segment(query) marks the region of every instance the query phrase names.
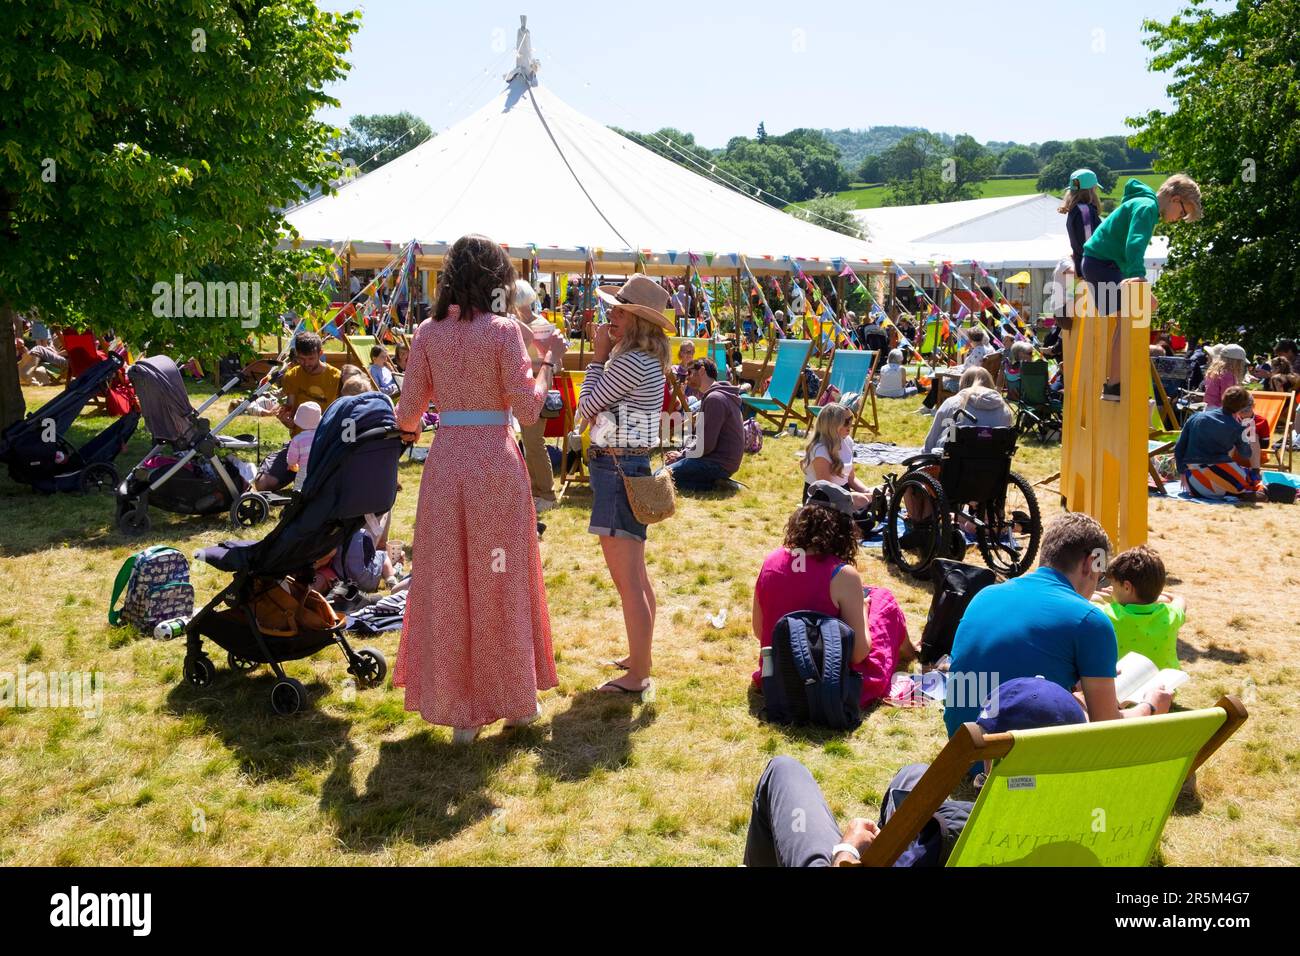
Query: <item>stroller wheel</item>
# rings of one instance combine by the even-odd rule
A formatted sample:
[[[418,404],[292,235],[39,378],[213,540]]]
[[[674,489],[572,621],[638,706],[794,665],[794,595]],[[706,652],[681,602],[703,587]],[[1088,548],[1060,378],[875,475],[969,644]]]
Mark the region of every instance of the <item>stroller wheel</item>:
[[[129,536],[138,536],[147,533],[151,526],[147,508],[133,507],[119,514],[117,521],[117,527],[123,533]]]
[[[387,666],[386,659],[380,650],[373,648],[363,648],[357,652],[356,657],[349,671],[355,675],[362,686],[373,687],[381,685],[387,673]]]
[[[118,482],[118,473],[112,464],[101,462],[96,462],[83,469],[79,478],[79,491],[85,495],[97,494],[107,491],[111,492],[115,490]]]
[[[259,524],[269,516],[270,506],[267,498],[259,492],[245,492],[235,502],[230,511],[231,523],[235,528],[250,528]]]
[[[248,672],[254,670],[259,666],[258,662],[245,659],[237,656],[232,653],[227,653],[227,664],[231,670],[242,672]]]
[[[306,691],[304,685],[294,678],[283,678],[274,685],[271,692],[271,702],[273,710],[281,716],[291,715],[299,711],[306,700]]]
[[[215,678],[216,672],[214,664],[206,654],[186,655],[183,666],[183,678],[192,686],[201,688],[210,685]]]

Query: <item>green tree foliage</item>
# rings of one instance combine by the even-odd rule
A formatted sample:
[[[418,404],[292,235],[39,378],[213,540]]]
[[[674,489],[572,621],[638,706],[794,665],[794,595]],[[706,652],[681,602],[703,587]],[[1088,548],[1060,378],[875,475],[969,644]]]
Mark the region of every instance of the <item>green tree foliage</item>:
[[[1271,347],[1276,337],[1296,335],[1296,305],[1300,298],[1300,219],[1296,215],[1300,162],[1300,31],[1300,4],[1295,0],[1243,0],[1230,9],[1195,1],[1168,22],[1146,21],[1146,44],[1153,52],[1152,69],[1173,76],[1167,92],[1178,108],[1168,113],[1156,109],[1130,121],[1138,147],[1158,152],[1161,169],[1186,172],[1202,186],[1204,220],[1167,226],[1171,239],[1170,260],[1157,285],[1160,318],[1174,320],[1186,331],[1206,338],[1233,337],[1245,326],[1244,345],[1258,349]]]
[[[1066,148],[1066,144],[1060,141],[1051,140],[1043,143],[1038,148],[1037,154],[1040,161],[1045,163]]]
[[[865,183],[877,183],[883,181],[883,177],[881,161],[878,155],[866,156],[857,169],[854,175],[855,181]]]
[[[887,205],[916,205],[976,198],[976,184],[990,176],[996,161],[992,154],[971,137],[964,134],[955,138],[950,146],[928,132],[907,135],[881,156],[881,167],[889,187],[889,196],[884,200]]]
[[[805,219],[821,227],[833,230],[854,238],[864,238],[864,230],[854,214],[852,205],[847,201],[834,196],[822,194],[790,210],[792,214]]]
[[[1080,168],[1089,168],[1097,175],[1101,191],[1108,192],[1114,188],[1117,178],[1115,174],[1101,159],[1095,149],[1082,149],[1072,146],[1064,151],[1058,153],[1042,166],[1036,187],[1041,192],[1052,194],[1059,194],[1068,187],[1070,174]]]
[[[427,123],[407,111],[393,114],[354,115],[336,145],[341,158],[356,165],[362,173],[369,172],[389,162],[430,138],[433,134]]]
[[[156,316],[154,285],[180,274],[188,281],[259,281],[262,323],[285,307],[301,307],[314,300],[315,285],[298,276],[323,257],[276,250],[284,223],[277,211],[337,174],[338,157],[328,148],[335,131],[313,117],[321,106],[338,104],[323,91],[346,74],[345,55],[360,15],[323,12],[310,0],[181,0],[165,4],[150,0],[11,0],[0,23],[0,325],[7,326],[11,310],[38,309],[45,320],[112,328],[136,346],[173,347],[180,355],[221,353],[249,337],[239,318]],[[0,420],[8,421],[22,413],[11,338],[0,334]]]
[[[1017,146],[1007,150],[1001,155],[999,169],[999,173],[1011,175],[1029,175],[1038,173],[1040,164],[1036,154],[1028,148]]]
[[[764,122],[760,121],[756,133],[756,138],[759,143],[764,143],[767,139],[767,135]]]

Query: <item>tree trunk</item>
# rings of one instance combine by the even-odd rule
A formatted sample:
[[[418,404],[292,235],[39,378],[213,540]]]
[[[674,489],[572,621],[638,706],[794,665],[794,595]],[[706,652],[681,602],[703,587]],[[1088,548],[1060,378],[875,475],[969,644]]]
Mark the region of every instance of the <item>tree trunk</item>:
[[[17,370],[17,359],[14,342],[14,323],[16,316],[9,302],[0,300],[0,428],[4,428],[25,416],[26,408]]]

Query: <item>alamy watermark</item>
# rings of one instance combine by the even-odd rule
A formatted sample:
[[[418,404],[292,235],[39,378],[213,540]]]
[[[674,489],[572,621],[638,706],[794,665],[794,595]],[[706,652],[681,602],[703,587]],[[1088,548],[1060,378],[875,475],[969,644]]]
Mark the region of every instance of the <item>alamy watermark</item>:
[[[65,708],[78,710],[88,719],[98,718],[103,712],[104,688],[104,673],[97,671],[47,672],[27,669],[25,664],[19,664],[17,671],[0,671],[0,707],[29,708]]]
[[[240,318],[241,327],[248,329],[256,328],[260,322],[260,282],[185,281],[183,274],[176,274],[172,282],[158,281],[151,287],[154,298],[152,313],[157,318]]]

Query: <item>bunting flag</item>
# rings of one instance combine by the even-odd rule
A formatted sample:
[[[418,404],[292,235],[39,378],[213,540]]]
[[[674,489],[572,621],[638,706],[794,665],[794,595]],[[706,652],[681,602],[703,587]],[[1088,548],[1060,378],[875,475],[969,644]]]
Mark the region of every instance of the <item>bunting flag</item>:
[[[670,261],[670,264],[675,265],[678,255],[678,251],[669,249],[671,250],[666,251]]]
[[[708,266],[712,266],[715,255],[713,252],[709,251],[704,253],[704,258]]]

